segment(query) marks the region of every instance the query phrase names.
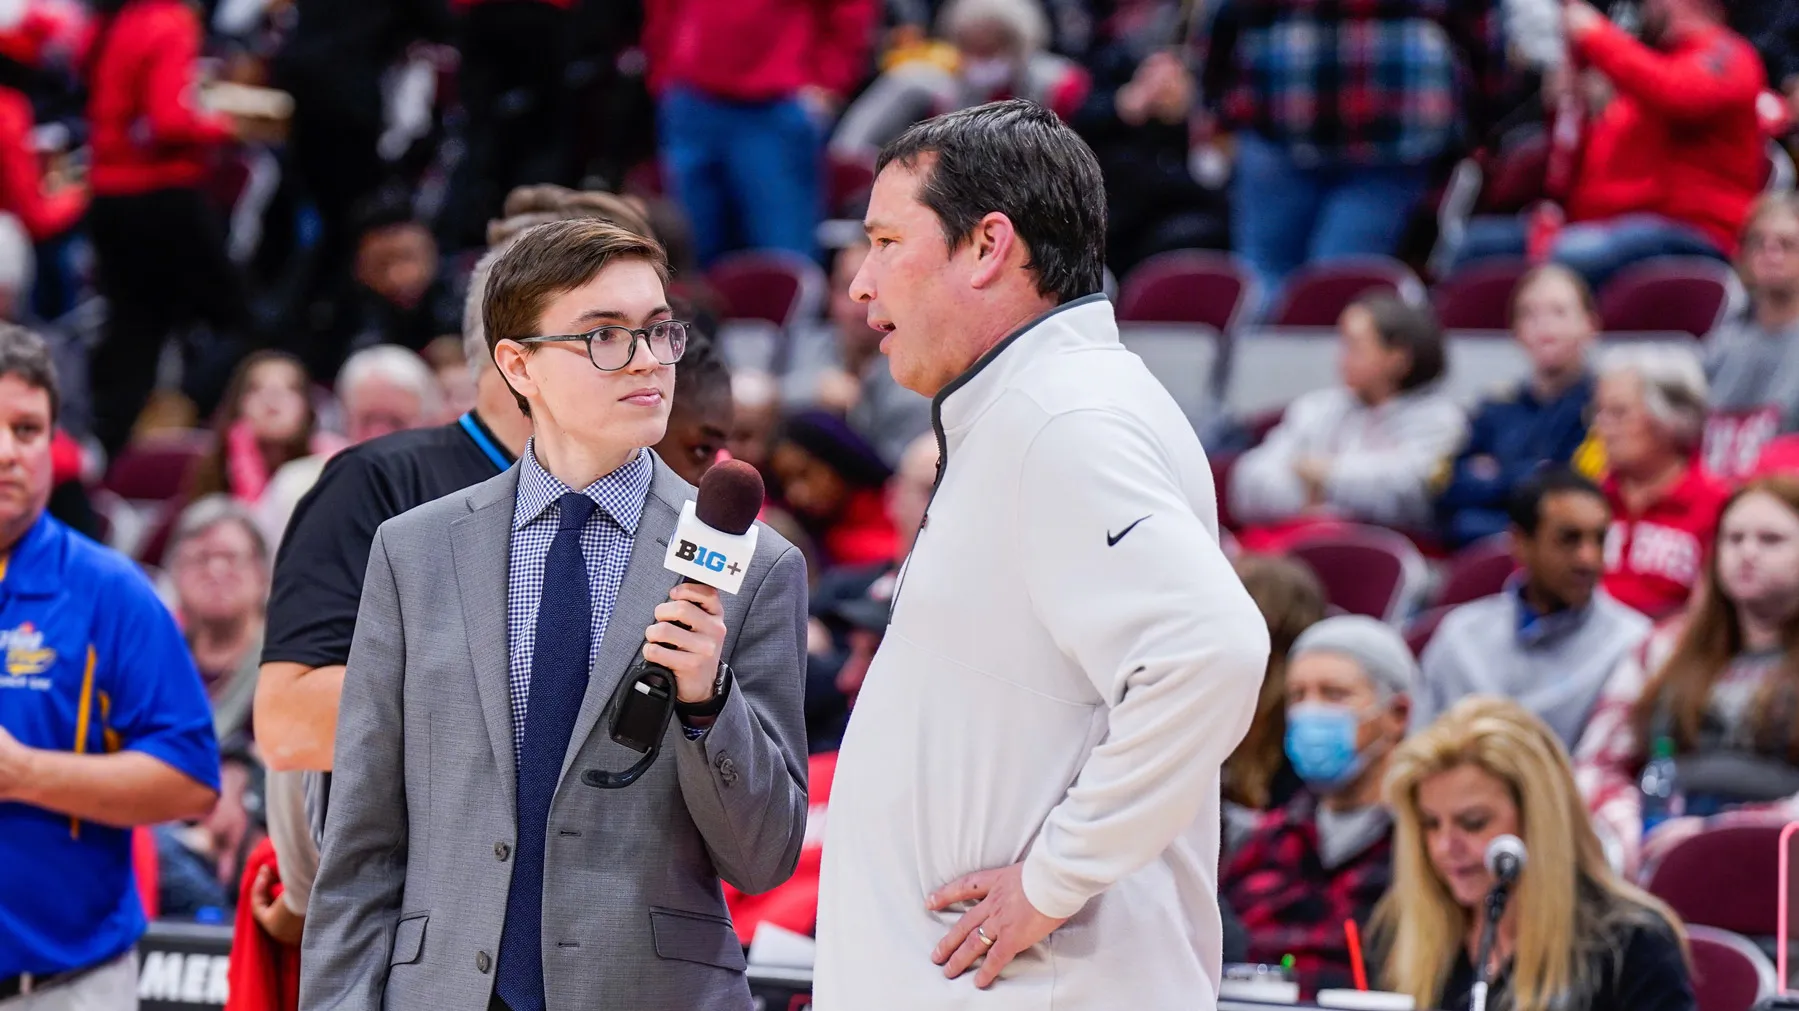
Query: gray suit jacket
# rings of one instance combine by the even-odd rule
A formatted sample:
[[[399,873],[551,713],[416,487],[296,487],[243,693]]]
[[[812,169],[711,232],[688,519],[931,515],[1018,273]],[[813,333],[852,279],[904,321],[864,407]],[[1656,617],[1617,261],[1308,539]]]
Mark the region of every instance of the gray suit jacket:
[[[486,1011],[494,982],[516,838],[515,760],[509,702],[507,620],[508,552],[519,470],[502,475],[385,522],[374,539],[342,699],[325,842],[305,932],[301,1008]],[[802,555],[766,527],[740,594],[724,595],[725,655],[737,678],[726,706],[704,738],[690,742],[672,720],[656,765],[628,789],[600,789],[582,782],[587,769],[623,771],[642,756],[610,741],[610,701],[676,578],[660,564],[681,504],[695,493],[658,460],[631,556],[576,723],[551,811],[545,858],[542,943],[548,1007],[556,1011],[748,1009],[744,956],[721,896],[720,877],[748,893],[771,889],[792,874],[801,848],[807,809],[803,703],[806,585]]]

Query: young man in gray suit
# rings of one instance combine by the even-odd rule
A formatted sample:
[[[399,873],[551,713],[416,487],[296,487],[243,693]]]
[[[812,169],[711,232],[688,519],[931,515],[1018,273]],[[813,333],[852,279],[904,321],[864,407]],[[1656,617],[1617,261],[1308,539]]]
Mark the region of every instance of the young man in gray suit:
[[[694,493],[647,448],[662,439],[685,329],[667,308],[665,255],[654,242],[605,222],[579,219],[542,225],[521,237],[494,265],[484,305],[489,351],[533,421],[533,437],[519,464],[495,478],[387,521],[375,536],[345,679],[323,856],[305,934],[301,1008],[324,1009],[749,1009],[744,957],[721,898],[719,879],[757,893],[786,880],[800,854],[807,806],[803,720],[805,569],[799,552],[764,528],[740,593],[726,599],[702,584],[675,585],[661,562],[680,508]],[[618,790],[592,785],[640,758],[611,739],[611,699],[639,654],[674,671],[677,719],[665,735],[664,754],[636,783]]]

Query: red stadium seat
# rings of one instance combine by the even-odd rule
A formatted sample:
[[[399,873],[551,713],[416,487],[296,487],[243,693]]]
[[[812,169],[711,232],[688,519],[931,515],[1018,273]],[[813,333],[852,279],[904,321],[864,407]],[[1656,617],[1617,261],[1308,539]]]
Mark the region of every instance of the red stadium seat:
[[[1447,330],[1500,330],[1510,328],[1510,300],[1519,280],[1531,267],[1525,260],[1501,259],[1477,263],[1452,275],[1436,285],[1433,300],[1442,326]]]
[[[1600,316],[1608,332],[1685,332],[1701,339],[1717,325],[1729,307],[1733,275],[1727,264],[1705,258],[1671,257],[1650,260],[1620,270],[1599,293]]]
[[[212,440],[212,434],[201,429],[158,433],[127,445],[111,464],[101,486],[126,500],[161,502],[171,500],[179,495],[195,462],[209,450]]]
[[[863,159],[832,153],[828,158],[828,181],[827,216],[860,218],[871,191],[875,176],[872,164]]]
[[[1684,921],[1756,937],[1775,936],[1777,929],[1779,825],[1729,825],[1707,829],[1674,845],[1651,870],[1646,888],[1669,904]]]
[[[1509,535],[1501,533],[1470,544],[1449,559],[1443,583],[1435,599],[1435,606],[1447,608],[1501,592],[1506,582],[1518,567],[1512,552]]]
[[[723,301],[724,315],[727,319],[762,320],[784,329],[817,316],[822,306],[827,283],[822,271],[814,262],[800,255],[780,250],[752,250],[726,255],[709,271],[709,279]]]
[[[1130,272],[1123,281],[1117,317],[1122,322],[1204,323],[1224,334],[1232,334],[1244,307],[1251,301],[1253,283],[1238,261],[1228,254],[1197,250],[1177,250],[1155,255]]]
[[[1424,287],[1408,267],[1384,256],[1329,261],[1306,266],[1293,273],[1267,323],[1276,327],[1334,327],[1343,310],[1358,298],[1373,291],[1386,291],[1410,300],[1422,300]]]
[[[1689,925],[1687,929],[1692,965],[1692,981],[1699,1011],[1749,1011],[1761,1000],[1774,994],[1778,986],[1776,971],[1769,959],[1751,940],[1735,933],[1699,925]]]
[[[1328,602],[1351,614],[1362,614],[1396,624],[1401,619],[1424,562],[1416,547],[1405,536],[1386,529],[1362,525],[1342,525],[1296,544],[1289,553],[1312,568],[1325,589]]]

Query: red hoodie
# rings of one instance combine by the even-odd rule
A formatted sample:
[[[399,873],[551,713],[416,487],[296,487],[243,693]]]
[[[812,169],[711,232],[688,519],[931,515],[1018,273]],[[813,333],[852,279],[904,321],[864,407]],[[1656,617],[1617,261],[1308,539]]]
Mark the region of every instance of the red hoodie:
[[[1731,493],[1729,488],[1695,463],[1677,483],[1638,515],[1628,512],[1616,476],[1608,477],[1603,486],[1614,516],[1604,547],[1605,569],[1602,584],[1607,593],[1620,602],[1658,621],[1682,607],[1701,577],[1724,503]]]
[[[41,161],[31,144],[31,135],[35,122],[31,103],[23,93],[9,87],[0,87],[0,209],[15,215],[34,241],[42,241],[68,230],[82,215],[86,206],[86,194],[78,187],[70,186],[51,192],[44,191]]]
[[[719,99],[753,102],[787,98],[807,86],[821,87],[845,99],[867,71],[877,11],[876,0],[646,0],[642,46],[649,60],[649,85],[656,94],[671,86],[687,86]]]
[[[1591,122],[1568,204],[1569,221],[1602,220],[1633,212],[1653,212],[1698,229],[1726,253],[1734,253],[1749,206],[1762,191],[1766,170],[1765,138],[1755,106],[1766,81],[1762,62],[1748,41],[1720,26],[1689,33],[1666,51],[1652,49],[1606,21],[1577,45],[1578,54],[1615,86],[1616,98]]]
[[[90,57],[91,188],[96,195],[126,195],[201,184],[207,175],[209,154],[234,137],[229,120],[197,109],[194,68],[203,32],[197,14],[181,0],[130,0],[115,15],[100,24]]]

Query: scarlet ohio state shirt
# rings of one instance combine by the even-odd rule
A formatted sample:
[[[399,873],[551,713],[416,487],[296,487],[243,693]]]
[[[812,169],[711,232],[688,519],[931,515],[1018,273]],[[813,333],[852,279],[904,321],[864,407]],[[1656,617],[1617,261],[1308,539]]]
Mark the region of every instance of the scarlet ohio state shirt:
[[[1719,516],[1731,489],[1695,463],[1663,496],[1635,515],[1627,510],[1616,476],[1607,478],[1603,487],[1614,514],[1605,545],[1605,572],[1601,585],[1613,598],[1657,620],[1681,608],[1700,579],[1713,540]]]

